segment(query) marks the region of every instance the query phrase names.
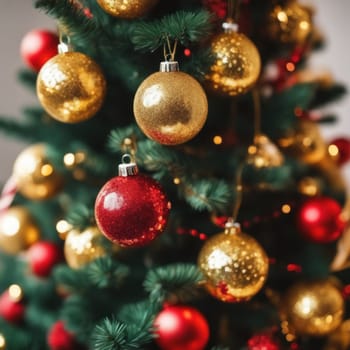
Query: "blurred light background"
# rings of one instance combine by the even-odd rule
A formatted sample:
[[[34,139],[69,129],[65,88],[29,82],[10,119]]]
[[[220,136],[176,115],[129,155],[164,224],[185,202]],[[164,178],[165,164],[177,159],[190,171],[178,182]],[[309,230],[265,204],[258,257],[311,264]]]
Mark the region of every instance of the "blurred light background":
[[[0,41],[1,49],[0,58],[1,62],[0,69],[0,115],[15,117],[20,117],[22,107],[30,105],[38,105],[37,98],[17,81],[16,75],[19,68],[25,67],[19,54],[19,48],[21,40],[28,31],[38,28],[47,29],[56,29],[55,22],[44,14],[39,12],[33,8],[33,1],[24,0],[1,0],[0,23]],[[311,54],[309,66],[315,70],[329,70],[335,79],[350,88],[350,47],[349,43],[350,27],[349,15],[350,11],[350,0],[331,1],[327,0],[303,0],[304,3],[312,5],[315,9],[315,23],[327,41],[324,50]],[[326,140],[331,140],[335,137],[342,136],[350,136],[350,93],[344,98],[331,105],[327,106],[326,111],[338,116],[339,120],[334,126],[328,126],[322,129]],[[5,182],[12,172],[12,165],[17,155],[26,145],[8,138],[4,134],[0,134],[0,183]],[[350,164],[343,170],[350,186]]]

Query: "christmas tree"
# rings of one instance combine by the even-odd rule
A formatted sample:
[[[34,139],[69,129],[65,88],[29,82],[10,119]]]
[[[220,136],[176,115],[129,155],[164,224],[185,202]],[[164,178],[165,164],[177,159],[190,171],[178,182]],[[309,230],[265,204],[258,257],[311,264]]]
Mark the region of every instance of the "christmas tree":
[[[20,80],[38,96],[38,106],[25,108],[20,121],[1,117],[0,127],[5,133],[29,143],[14,161],[12,176],[3,187],[0,218],[0,349],[103,350],[134,349],[191,350],[345,350],[350,348],[348,307],[349,206],[341,166],[350,159],[350,139],[340,137],[329,143],[321,136],[320,125],[335,122],[337,116],[322,114],[322,107],[344,95],[346,89],[328,76],[312,70],[307,58],[325,42],[313,22],[314,9],[293,0],[179,0],[175,1],[151,0],[36,0],[33,5],[57,21],[57,32],[34,30],[26,35],[21,44],[21,53],[28,66],[19,73]]]

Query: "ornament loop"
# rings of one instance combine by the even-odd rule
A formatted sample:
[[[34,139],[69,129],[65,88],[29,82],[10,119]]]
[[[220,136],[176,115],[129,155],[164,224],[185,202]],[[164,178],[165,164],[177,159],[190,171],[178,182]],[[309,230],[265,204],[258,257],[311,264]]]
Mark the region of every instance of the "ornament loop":
[[[135,175],[138,173],[138,169],[136,164],[133,160],[133,157],[129,154],[124,154],[122,157],[122,163],[118,165],[118,175],[121,176],[125,177],[133,175]]]
[[[165,42],[163,46],[163,52],[165,61],[174,61],[175,59],[175,55],[177,47],[178,40],[176,39],[175,39],[173,47],[171,45],[170,40],[168,35],[166,34]]]
[[[72,47],[70,43],[70,37],[61,31],[60,30],[59,36],[58,53],[61,54],[72,51]]]

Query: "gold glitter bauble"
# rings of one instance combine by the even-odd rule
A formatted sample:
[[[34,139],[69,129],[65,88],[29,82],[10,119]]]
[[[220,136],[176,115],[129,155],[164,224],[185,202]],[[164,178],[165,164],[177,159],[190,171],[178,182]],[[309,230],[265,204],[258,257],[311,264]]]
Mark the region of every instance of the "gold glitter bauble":
[[[113,16],[121,18],[130,19],[141,17],[145,15],[159,0],[97,0],[97,2],[101,7],[105,11],[109,14]]]
[[[201,250],[198,257],[198,265],[203,274],[206,281],[205,285],[208,291],[215,297],[224,302],[236,302],[248,300],[254,296],[263,286],[268,274],[268,258],[265,252],[258,242],[250,236],[240,231],[239,227],[226,228],[224,232],[215,235],[206,241]]]
[[[339,289],[331,281],[313,281],[311,282],[297,283],[288,290],[282,302],[281,316],[282,320],[287,321],[289,329],[298,335],[323,336],[328,334],[336,329],[342,322],[345,308],[343,296]]]
[[[254,143],[248,147],[247,163],[251,165],[256,168],[277,167],[282,165],[284,161],[283,155],[278,148],[267,136],[262,134],[259,134],[254,137]]]
[[[106,255],[106,245],[108,243],[100,231],[96,226],[91,226],[82,231],[75,230],[71,230],[67,235],[64,246],[64,252],[65,258],[67,263],[71,268],[78,269],[91,262],[98,258]]]
[[[61,189],[63,184],[63,177],[58,173],[50,162],[47,157],[47,148],[45,144],[36,144],[27,148],[19,154],[15,161],[13,169],[13,173],[17,186],[19,192],[27,198],[34,200],[43,200],[51,197],[58,193]]]
[[[277,42],[288,44],[303,44],[313,29],[312,20],[310,10],[293,0],[283,5],[277,5],[269,12],[268,17],[266,31],[270,39]]]
[[[139,87],[135,95],[134,102],[134,114],[138,125],[145,134],[151,139],[165,145],[176,145],[184,143],[197,135],[204,125],[207,117],[208,105],[206,95],[200,84],[194,78],[187,74],[179,71],[173,72],[157,72],[151,75],[144,80]]]
[[[250,89],[255,85],[259,77],[261,68],[261,62],[260,55],[256,47],[252,41],[242,33],[238,33],[234,31],[229,31],[220,34],[213,38],[211,51],[214,58],[214,62],[210,68],[209,72],[206,76],[207,84],[210,89],[225,95],[234,96],[246,93]]]
[[[327,152],[327,146],[321,134],[319,127],[317,123],[310,120],[304,119],[299,119],[294,129],[289,132],[286,136],[278,140],[278,144],[285,150],[285,152],[301,160],[306,163],[310,164],[314,164],[319,162],[326,156]]]
[[[77,52],[66,52],[55,56],[45,63],[41,69],[37,78],[37,93],[39,100],[46,112],[59,121],[67,123],[76,123],[84,121],[94,116],[100,108],[104,100],[106,88],[106,82],[100,67],[90,58],[84,54]]]
[[[0,249],[9,254],[16,254],[27,248],[40,239],[40,232],[30,213],[25,207],[15,206],[9,208],[0,214]]]

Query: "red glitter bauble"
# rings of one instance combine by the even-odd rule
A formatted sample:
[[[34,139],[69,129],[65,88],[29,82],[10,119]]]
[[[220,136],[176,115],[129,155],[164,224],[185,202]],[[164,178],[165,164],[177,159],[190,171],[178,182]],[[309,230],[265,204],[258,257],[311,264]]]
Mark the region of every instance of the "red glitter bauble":
[[[95,216],[98,226],[101,231],[109,240],[122,246],[142,246],[150,242],[163,232],[166,225],[170,207],[170,204],[163,190],[157,182],[150,177],[140,174],[125,176],[117,176],[108,181],[101,189],[96,199],[95,206]]]
[[[80,349],[72,333],[69,332],[65,329],[63,321],[56,321],[58,322],[54,323],[48,333],[47,338],[47,342],[49,346],[50,350],[75,350]]]
[[[264,334],[258,334],[253,336],[249,339],[247,343],[248,347],[248,350],[279,350],[280,348],[278,344],[268,335]]]
[[[330,142],[330,145],[334,145],[338,148],[338,153],[336,157],[336,161],[339,166],[340,166],[346,163],[350,160],[350,139],[348,138],[343,137],[339,137]]]
[[[1,294],[0,299],[0,316],[7,321],[11,323],[18,323],[22,321],[24,316],[25,310],[25,306],[21,300],[13,300],[13,297],[12,299],[8,290],[6,290]]]
[[[51,242],[45,241],[40,241],[35,243],[29,248],[28,252],[28,256],[29,262],[32,272],[36,275],[40,277],[45,277],[50,274],[53,267],[62,260],[63,255],[60,247],[56,244]]]
[[[302,204],[297,213],[297,227],[304,237],[316,243],[327,243],[338,239],[345,227],[345,222],[341,216],[342,209],[338,202],[332,198],[326,197],[316,197],[309,199]]]
[[[41,68],[47,61],[58,53],[58,49],[59,39],[57,35],[53,32],[45,30],[36,29],[29,32],[22,39],[20,47],[20,51],[22,58],[27,65],[34,70],[38,72]]]
[[[199,311],[192,307],[179,305],[177,306],[167,306],[159,313],[155,320],[154,325],[158,336],[155,340],[159,347],[163,350],[203,350],[208,342],[209,336],[209,327],[207,322],[203,315]]]

